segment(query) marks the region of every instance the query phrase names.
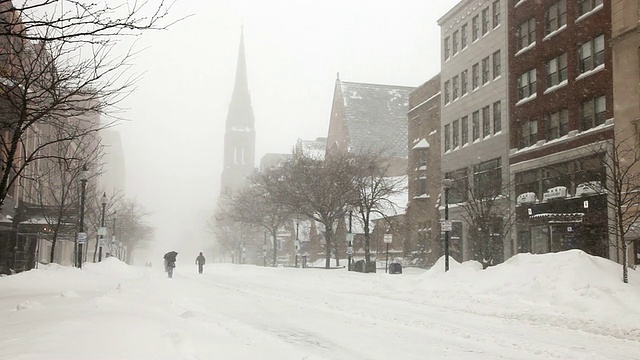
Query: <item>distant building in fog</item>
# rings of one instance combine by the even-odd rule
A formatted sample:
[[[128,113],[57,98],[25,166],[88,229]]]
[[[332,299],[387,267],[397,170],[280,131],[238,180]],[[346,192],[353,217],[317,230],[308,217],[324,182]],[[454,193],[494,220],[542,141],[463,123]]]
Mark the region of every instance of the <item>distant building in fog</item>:
[[[284,162],[292,158],[292,154],[267,153],[261,158],[260,163],[260,170],[263,171],[275,167]]]
[[[125,193],[125,159],[120,132],[112,129],[100,130],[101,141],[104,151],[103,168],[103,172],[100,178],[100,186],[102,190],[108,193],[120,192]]]

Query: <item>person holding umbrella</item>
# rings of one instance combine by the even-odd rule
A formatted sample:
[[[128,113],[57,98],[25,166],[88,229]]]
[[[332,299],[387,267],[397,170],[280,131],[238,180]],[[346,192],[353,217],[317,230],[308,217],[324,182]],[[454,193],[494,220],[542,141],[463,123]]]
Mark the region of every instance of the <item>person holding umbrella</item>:
[[[174,267],[175,269],[176,258],[178,253],[174,251],[170,251],[164,255],[164,258],[165,270],[168,274],[168,278],[172,278],[173,272]]]

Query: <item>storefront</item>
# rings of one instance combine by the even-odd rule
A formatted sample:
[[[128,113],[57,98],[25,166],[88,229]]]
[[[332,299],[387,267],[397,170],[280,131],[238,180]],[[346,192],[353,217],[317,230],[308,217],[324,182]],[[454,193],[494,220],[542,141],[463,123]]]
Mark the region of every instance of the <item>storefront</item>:
[[[592,255],[608,258],[609,253],[607,223],[606,199],[604,195],[594,195],[594,196],[563,198],[539,203],[521,204],[516,206],[517,225],[517,252],[545,253],[563,251],[573,249],[580,249]]]

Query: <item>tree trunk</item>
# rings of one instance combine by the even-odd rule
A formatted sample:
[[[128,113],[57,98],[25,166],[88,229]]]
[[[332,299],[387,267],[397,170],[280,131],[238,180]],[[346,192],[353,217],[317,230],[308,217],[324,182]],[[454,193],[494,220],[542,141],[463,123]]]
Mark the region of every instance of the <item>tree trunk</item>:
[[[273,260],[272,258],[273,263],[273,267],[277,267],[277,228],[276,230],[272,230],[273,248]]]
[[[50,263],[54,263],[56,245],[57,243],[57,232],[54,232],[52,240],[52,245],[50,253]]]
[[[334,251],[336,263],[336,267],[339,267],[339,257],[340,259],[339,246],[338,241],[335,241],[334,244]]]
[[[331,252],[331,238],[330,231],[325,231],[325,268],[328,269],[330,268]]]

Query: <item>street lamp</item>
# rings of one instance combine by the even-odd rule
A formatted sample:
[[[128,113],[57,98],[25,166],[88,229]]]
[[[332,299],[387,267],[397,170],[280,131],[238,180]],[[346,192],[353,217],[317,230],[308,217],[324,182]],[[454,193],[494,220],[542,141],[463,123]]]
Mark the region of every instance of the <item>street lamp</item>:
[[[79,174],[81,186],[80,205],[80,216],[79,231],[77,239],[77,244],[76,265],[78,268],[82,268],[83,256],[83,245],[86,241],[86,234],[84,231],[84,211],[85,205],[86,185],[88,177],[88,170],[85,163]]]
[[[353,243],[352,222],[352,210],[350,210],[349,213],[349,229],[347,235],[348,249],[347,247],[348,263],[348,271],[352,271],[352,263],[353,247]]]
[[[294,265],[297,269],[298,265],[298,261],[299,245],[299,225],[300,219],[298,218],[296,218],[296,236],[294,246],[295,257],[295,261]]]
[[[102,208],[101,211],[101,226],[98,232],[99,232],[99,243],[98,262],[101,262],[102,256],[102,250],[104,239],[104,233],[106,229],[105,226],[105,212],[107,201],[106,191],[102,196],[101,201]]]
[[[445,208],[445,221],[443,225],[445,233],[444,253],[445,257],[445,272],[449,270],[449,237],[450,227],[448,209],[448,204],[449,190],[453,183],[453,179],[448,178],[444,178],[443,181],[444,196]]]
[[[116,255],[119,260],[123,260],[121,258],[121,242],[120,245],[116,244],[116,222],[117,216],[116,211],[113,212],[112,225],[112,232],[111,230],[112,239],[111,241],[112,247],[116,247]],[[113,249],[111,251],[113,254]]]

